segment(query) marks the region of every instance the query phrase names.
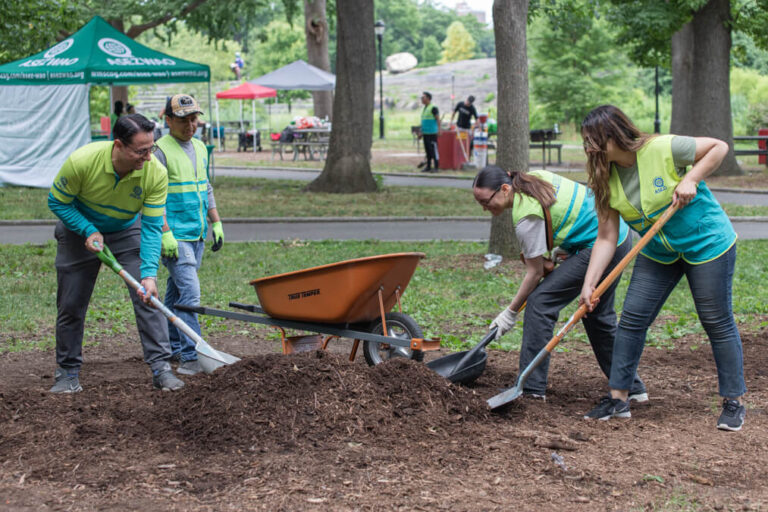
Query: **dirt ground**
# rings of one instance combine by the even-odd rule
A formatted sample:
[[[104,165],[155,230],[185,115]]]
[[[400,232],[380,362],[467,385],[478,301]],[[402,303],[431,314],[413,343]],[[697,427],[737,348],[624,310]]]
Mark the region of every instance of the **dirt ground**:
[[[275,342],[224,334],[208,340],[218,348],[244,357],[241,362],[208,375],[187,377],[185,390],[175,394],[153,391],[138,345],[128,335],[86,348],[81,394],[52,397],[53,352],[12,353],[0,356],[0,510],[13,511],[81,510],[117,511],[134,510],[543,510],[758,510],[768,508],[768,424],[767,413],[768,344],[764,330],[743,331],[747,385],[750,389],[746,425],[740,433],[724,433],[714,427],[719,408],[712,354],[700,335],[676,340],[677,350],[646,349],[640,370],[649,388],[651,403],[634,407],[632,419],[590,423],[581,418],[605,390],[605,382],[590,352],[578,347],[554,356],[546,402],[523,397],[502,414],[488,412],[484,400],[515,382],[518,354],[491,351],[486,371],[472,387],[454,386],[418,363],[399,359],[370,369],[359,355],[353,364],[348,361],[349,340],[340,341],[334,350],[286,356],[278,353]]]

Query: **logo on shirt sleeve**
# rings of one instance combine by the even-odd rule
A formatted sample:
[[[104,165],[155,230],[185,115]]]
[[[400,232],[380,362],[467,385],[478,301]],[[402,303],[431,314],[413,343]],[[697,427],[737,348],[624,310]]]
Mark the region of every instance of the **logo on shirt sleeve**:
[[[660,176],[658,176],[654,178],[653,183],[655,190],[654,192],[657,194],[662,192],[666,190],[667,188],[664,183],[664,179]]]
[[[135,186],[132,193],[131,192],[130,197],[140,200],[143,192],[143,189],[139,186]]]
[[[67,188],[68,182],[67,178],[63,176],[59,179],[58,185],[59,184],[60,189],[64,190]]]

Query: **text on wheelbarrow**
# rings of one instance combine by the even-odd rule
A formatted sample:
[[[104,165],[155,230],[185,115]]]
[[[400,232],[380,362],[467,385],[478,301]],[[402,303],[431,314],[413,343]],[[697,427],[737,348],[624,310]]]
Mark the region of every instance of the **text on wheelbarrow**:
[[[315,296],[320,294],[320,289],[314,289],[288,294],[289,300],[293,300]]]

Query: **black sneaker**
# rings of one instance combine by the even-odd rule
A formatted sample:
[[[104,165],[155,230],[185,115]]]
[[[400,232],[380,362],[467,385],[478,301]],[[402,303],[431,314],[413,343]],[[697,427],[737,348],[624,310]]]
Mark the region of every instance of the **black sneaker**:
[[[81,392],[83,389],[79,382],[79,373],[75,370],[69,370],[65,368],[58,367],[55,372],[55,383],[48,392],[58,394],[67,394]]]
[[[421,169],[421,172],[429,173],[432,172],[432,168],[430,167],[423,167],[425,168]]]
[[[529,392],[525,392],[524,390],[523,395],[523,396],[532,399],[537,400],[541,400],[542,402],[546,402],[546,395],[543,393]]]
[[[743,425],[745,416],[745,408],[743,404],[740,404],[738,400],[730,400],[726,398],[723,401],[723,409],[717,424],[717,428],[721,430],[734,431],[740,431]]]
[[[164,391],[177,391],[184,387],[184,382],[176,377],[171,370],[165,370],[153,376],[153,380],[152,378],[154,388]]]
[[[611,418],[631,418],[629,399],[626,402],[619,399],[615,399],[605,395],[601,400],[599,404],[583,417],[587,420],[607,420]]]

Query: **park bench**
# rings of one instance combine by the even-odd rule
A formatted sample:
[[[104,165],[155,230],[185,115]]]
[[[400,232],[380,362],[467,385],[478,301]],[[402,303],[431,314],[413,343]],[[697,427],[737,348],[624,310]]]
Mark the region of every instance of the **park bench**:
[[[542,167],[545,168],[547,164],[552,164],[552,149],[556,149],[557,153],[557,163],[561,165],[562,161],[561,155],[562,143],[551,142],[556,139],[558,133],[554,130],[550,129],[537,129],[535,130],[530,130],[530,138],[529,149],[542,149]]]
[[[755,155],[764,157],[768,157],[768,148],[766,148],[766,141],[768,141],[768,136],[764,135],[760,135],[756,136],[733,136],[734,142],[741,141],[758,141],[758,149],[742,150],[734,150],[734,155],[739,156],[746,156]],[[768,158],[763,158],[760,162],[768,165]]]

